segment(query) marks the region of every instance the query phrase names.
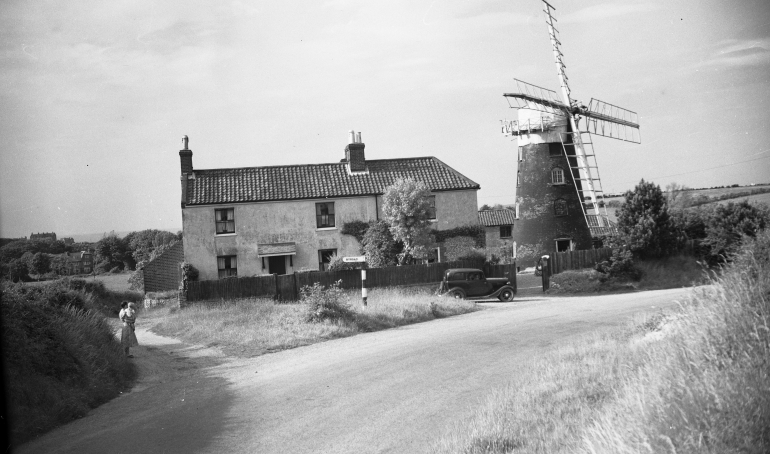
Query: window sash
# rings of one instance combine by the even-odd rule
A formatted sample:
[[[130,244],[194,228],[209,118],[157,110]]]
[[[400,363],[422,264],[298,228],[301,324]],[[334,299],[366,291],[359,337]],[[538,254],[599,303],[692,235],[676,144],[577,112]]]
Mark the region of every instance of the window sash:
[[[237,256],[217,256],[218,276],[220,279],[226,277],[237,276]]]
[[[508,225],[502,225],[504,226],[500,226],[500,237],[503,238],[510,238],[512,235],[512,226]]]
[[[317,228],[324,228],[335,227],[334,202],[326,202],[324,203],[316,203],[316,212]]]
[[[235,232],[234,211],[233,207],[229,209],[225,209],[215,210],[215,214],[216,234],[236,233]]]
[[[567,202],[563,199],[558,199],[554,201],[554,211],[556,216],[563,216],[568,215],[568,213]]]
[[[319,251],[319,271],[326,271],[331,260],[331,258],[337,255],[337,249],[324,249]]]
[[[430,220],[435,220],[436,218],[436,197],[437,196],[433,195],[432,196],[428,196],[429,201],[428,218]]]
[[[555,184],[563,184],[564,182],[564,176],[563,169],[559,168],[555,168],[553,169],[552,170],[552,183]]]

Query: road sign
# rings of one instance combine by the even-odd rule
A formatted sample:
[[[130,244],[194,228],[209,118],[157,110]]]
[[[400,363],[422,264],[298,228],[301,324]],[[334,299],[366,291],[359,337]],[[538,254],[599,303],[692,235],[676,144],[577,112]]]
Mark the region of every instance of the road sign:
[[[350,263],[358,263],[367,261],[365,256],[357,256],[355,257],[343,257],[343,262]]]

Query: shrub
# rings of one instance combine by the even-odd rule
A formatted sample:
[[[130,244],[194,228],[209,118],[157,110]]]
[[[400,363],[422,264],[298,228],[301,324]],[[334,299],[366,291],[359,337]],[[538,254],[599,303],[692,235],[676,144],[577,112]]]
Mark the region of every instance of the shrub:
[[[373,268],[392,266],[396,265],[398,261],[398,255],[403,251],[403,244],[395,240],[387,223],[381,220],[372,223],[362,238],[363,251],[366,256],[368,265]]]
[[[469,237],[453,237],[447,239],[444,243],[446,251],[445,253],[448,261],[453,261],[462,260],[462,257],[472,255],[475,248],[475,242],[473,238]]]
[[[92,311],[80,309],[89,296],[69,288],[67,282],[37,287],[2,285],[2,340],[9,414],[11,418],[10,434],[11,442],[17,445],[60,424],[85,415],[88,410],[114,397],[133,377],[134,369],[126,359],[112,329],[102,316]]]
[[[181,266],[182,268],[183,275],[187,281],[197,281],[199,277],[199,271],[192,265],[184,261]]]
[[[592,269],[585,269],[583,270],[568,270],[552,276],[550,280],[550,288],[548,293],[588,293],[603,291],[603,284],[607,279],[608,275]]]
[[[303,286],[301,290],[301,302],[306,306],[305,321],[317,323],[326,321],[347,323],[353,322],[355,318],[355,314],[350,307],[347,301],[343,291],[340,287],[342,281],[337,281],[328,288],[324,288],[320,283],[314,283],[313,286]]]
[[[371,225],[369,222],[361,221],[353,221],[349,222],[344,223],[340,232],[342,234],[349,235],[355,237],[358,242],[362,244],[364,236],[368,230]]]
[[[635,280],[641,279],[641,273],[634,263],[633,255],[629,249],[625,248],[617,248],[613,250],[612,256],[608,260],[598,263],[595,268],[597,271],[608,274],[610,277],[619,278],[625,278]]]

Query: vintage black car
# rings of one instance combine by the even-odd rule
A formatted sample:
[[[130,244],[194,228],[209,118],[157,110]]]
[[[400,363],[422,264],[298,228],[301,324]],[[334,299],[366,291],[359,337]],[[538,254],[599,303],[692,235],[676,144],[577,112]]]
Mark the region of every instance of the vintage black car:
[[[516,292],[515,280],[512,282],[510,278],[505,277],[501,278],[487,278],[482,270],[470,268],[459,268],[446,270],[440,288],[440,293],[459,299],[470,299],[497,298],[501,301],[508,302],[513,300]]]

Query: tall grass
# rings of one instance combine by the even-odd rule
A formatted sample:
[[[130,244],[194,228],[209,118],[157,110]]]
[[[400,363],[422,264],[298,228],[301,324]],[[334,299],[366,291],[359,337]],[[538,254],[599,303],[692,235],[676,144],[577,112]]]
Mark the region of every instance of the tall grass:
[[[297,347],[335,338],[350,336],[362,332],[379,330],[475,311],[477,306],[473,303],[435,297],[428,289],[374,289],[369,292],[367,308],[361,306],[360,292],[342,291],[343,303],[353,311],[352,320],[327,320],[319,323],[307,322],[307,306],[301,303],[281,304],[269,299],[244,299],[213,303],[198,303],[181,310],[161,309],[147,312],[145,316],[154,320],[153,331],[159,334],[177,337],[189,342],[220,346],[226,353],[241,356],[252,356]]]
[[[134,369],[127,361],[110,325],[98,311],[88,308],[95,306],[93,294],[67,288],[62,285],[31,288],[3,284],[2,289],[2,335],[7,403],[10,416],[10,439],[14,444],[18,444],[63,423],[84,415],[90,409],[116,396],[134,378]]]
[[[433,447],[433,453],[558,453],[562,452],[599,453],[770,453],[770,328],[768,300],[770,296],[770,233],[765,232],[755,240],[748,242],[730,266],[707,288],[699,291],[674,314],[661,314],[638,320],[622,330],[593,334],[547,353],[541,359],[522,365],[521,373],[508,388],[493,393],[472,419],[452,428]]]
[[[674,333],[663,342],[654,343],[645,351],[643,368],[624,376],[624,385],[618,391],[618,397],[587,431],[581,453],[675,452],[680,453],[768,453],[770,448],[770,232],[766,231],[755,240],[747,241],[733,262],[711,288],[698,293],[676,321]]]

